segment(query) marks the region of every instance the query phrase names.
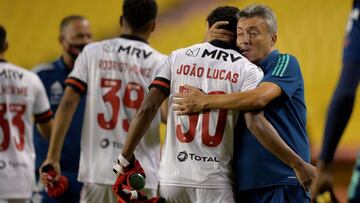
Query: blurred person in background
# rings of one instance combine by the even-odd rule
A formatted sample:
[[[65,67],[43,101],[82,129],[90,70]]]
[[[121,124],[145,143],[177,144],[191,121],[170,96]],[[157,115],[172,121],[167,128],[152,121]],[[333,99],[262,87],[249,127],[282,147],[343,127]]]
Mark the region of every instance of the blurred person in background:
[[[65,80],[73,68],[76,59],[84,47],[92,41],[92,34],[89,21],[85,17],[78,15],[71,15],[64,17],[60,24],[60,32],[59,41],[62,47],[62,55],[56,60],[50,63],[42,64],[34,68],[34,71],[40,78],[45,87],[46,92],[49,99],[52,110],[55,114],[65,90]],[[77,179],[80,155],[80,137],[82,128],[82,124],[85,105],[85,97],[80,100],[77,108],[66,135],[61,156],[60,164],[62,168],[62,174],[69,179],[69,186],[65,193],[56,198],[50,198],[44,187],[39,179],[39,169],[46,157],[48,149],[49,142],[43,138],[38,130],[34,127],[34,140],[36,155],[36,176],[37,184],[35,188],[32,201],[35,203],[72,203],[79,202],[82,185]]]
[[[327,119],[326,121],[322,147],[317,165],[319,172],[318,177],[316,178],[312,188],[312,194],[314,197],[325,190],[331,190],[333,186],[333,178],[331,173],[330,166],[333,160],[336,149],[342,135],[351,116],[353,108],[360,77],[360,0],[354,0],[352,12],[350,14],[346,30],[346,35],[343,53],[342,70],[341,75],[328,110]],[[348,200],[350,203],[360,202],[360,154],[359,154],[356,162],[348,192]]]
[[[5,28],[0,25],[0,203],[21,203],[30,202],[33,187],[35,184],[35,177],[34,173],[35,167],[35,153],[33,141],[33,117],[34,115],[36,125],[44,138],[49,139],[52,126],[52,114],[47,96],[43,85],[37,75],[29,71],[10,63],[5,60],[4,55],[8,47]]]
[[[157,5],[155,0],[124,0],[120,22],[122,29],[119,37],[87,45],[76,60],[73,70],[65,82],[67,86],[56,113],[54,127],[47,157],[43,165],[51,164],[60,175],[60,154],[67,131],[76,108],[82,97],[86,97],[85,113],[81,135],[81,151],[78,180],[84,183],[81,193],[80,201],[94,203],[105,202],[110,203],[118,201],[112,192],[112,188],[116,175],[110,171],[117,159],[118,152],[122,147],[127,135],[129,124],[147,92],[147,88],[160,67],[167,57],[149,46],[148,40],[156,25]],[[136,153],[147,174],[144,192],[149,197],[156,196],[158,183],[158,171],[160,159],[160,138],[159,133],[160,113],[140,145],[137,149]]]
[[[250,111],[263,109],[265,116],[279,133],[281,137],[290,148],[308,164],[298,162],[294,164],[287,164],[269,151],[255,138],[251,131],[251,126],[247,128],[243,121],[239,121],[235,130],[235,138],[234,159],[236,183],[237,201],[251,203],[303,203],[310,202],[310,184],[316,174],[315,168],[310,163],[310,151],[306,127],[306,110],[304,98],[304,83],[299,64],[294,56],[280,53],[275,47],[277,39],[277,23],[275,15],[269,7],[262,5],[251,5],[240,11],[237,29],[237,45],[243,55],[252,62],[261,67],[264,72],[264,78],[258,87],[249,91],[229,94],[215,95],[207,95],[195,88],[189,87],[187,94],[179,94],[180,99],[175,102],[178,106],[177,113],[181,115],[201,111],[207,109],[233,109],[243,111]],[[209,29],[214,33],[208,35],[224,38],[233,37],[218,30]],[[299,175],[298,171],[307,172]]]

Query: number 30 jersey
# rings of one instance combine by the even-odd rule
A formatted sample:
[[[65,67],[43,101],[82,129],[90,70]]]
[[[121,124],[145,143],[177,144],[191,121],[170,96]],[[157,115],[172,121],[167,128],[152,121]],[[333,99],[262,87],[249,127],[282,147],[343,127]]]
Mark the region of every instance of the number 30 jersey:
[[[234,127],[238,115],[237,111],[230,111],[222,109],[214,110],[206,110],[200,113],[183,116],[177,116],[170,105],[169,114],[167,120],[167,132],[160,168],[160,185],[208,188],[232,188],[232,174],[233,134]],[[261,70],[236,51],[231,49],[225,49],[215,43],[202,43],[186,48],[174,51],[163,66],[160,73],[152,83],[150,87],[158,88],[167,94],[170,94],[170,104],[173,98],[173,94],[181,92],[185,94],[187,90],[183,85],[190,85],[200,89],[207,94],[223,94],[235,92],[241,92],[255,88],[264,76]]]
[[[0,199],[27,199],[31,198],[33,186],[35,183],[35,154],[33,142],[33,115],[35,118],[35,122],[39,123],[49,121],[52,116],[48,99],[43,85],[37,75],[24,69],[4,61],[0,61]]]
[[[140,106],[150,84],[166,59],[166,56],[161,54],[149,46],[145,41],[133,36],[124,35],[120,37],[91,44],[86,47],[77,59],[73,70],[66,81],[66,84],[69,85],[81,94],[86,93],[87,96],[81,142],[81,151],[79,171],[79,180],[83,182],[112,185],[116,178],[115,174],[111,170],[114,164],[126,138],[129,125],[137,110]],[[158,172],[160,160],[160,148],[159,129],[160,117],[158,113],[151,126],[135,151],[135,155],[141,164],[145,171],[146,176],[146,188],[156,189],[158,184]]]

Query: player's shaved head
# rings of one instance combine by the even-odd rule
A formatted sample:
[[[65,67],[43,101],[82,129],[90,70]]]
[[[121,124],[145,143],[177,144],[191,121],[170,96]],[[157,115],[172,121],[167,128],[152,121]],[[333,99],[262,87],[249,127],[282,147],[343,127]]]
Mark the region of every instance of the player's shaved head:
[[[1,25],[0,26],[0,53],[4,51],[6,42],[6,32],[5,28]]]
[[[148,23],[156,18],[157,14],[157,4],[155,0],[124,0],[123,7],[123,16],[124,18],[128,24],[130,26],[134,29],[138,30],[143,29],[144,26]]]
[[[220,28],[228,30],[234,32],[236,32],[237,22],[237,15],[239,11],[240,10],[236,7],[228,6],[222,6],[218,7],[209,14],[207,18],[207,21],[210,27],[215,23],[219,21],[227,21],[230,23],[226,25],[222,25]]]

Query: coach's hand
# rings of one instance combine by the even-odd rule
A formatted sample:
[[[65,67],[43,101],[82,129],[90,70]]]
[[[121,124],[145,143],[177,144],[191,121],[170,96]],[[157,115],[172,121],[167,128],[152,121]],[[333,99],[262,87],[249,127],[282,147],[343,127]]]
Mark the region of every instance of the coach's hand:
[[[209,42],[213,40],[220,40],[225,42],[230,43],[234,41],[236,36],[234,32],[228,31],[229,30],[218,28],[223,25],[226,25],[230,22],[226,21],[219,21],[215,23],[207,30],[204,40],[205,42]]]
[[[298,164],[293,168],[296,175],[298,179],[304,188],[308,193],[310,190],[311,185],[317,174],[317,172],[316,168],[312,165],[308,163],[304,162],[302,162]]]
[[[313,199],[323,192],[332,190],[333,186],[333,178],[331,173],[329,164],[327,164],[321,161],[319,161],[317,165],[319,172],[312,185],[311,189],[311,193],[312,199]]]
[[[204,110],[204,103],[206,95],[200,90],[196,88],[191,86],[185,85],[185,89],[186,89],[184,93],[176,93],[172,99],[173,110],[175,111],[177,115],[184,115],[192,113],[200,112],[200,111]]]

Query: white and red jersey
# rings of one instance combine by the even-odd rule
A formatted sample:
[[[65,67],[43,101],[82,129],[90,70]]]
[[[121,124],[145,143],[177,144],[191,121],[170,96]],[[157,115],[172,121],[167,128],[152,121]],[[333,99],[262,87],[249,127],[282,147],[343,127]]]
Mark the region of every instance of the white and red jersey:
[[[221,109],[219,110],[207,110],[197,114],[193,114],[189,116],[177,116],[170,104],[167,122],[167,134],[162,154],[162,158],[160,166],[160,185],[208,188],[231,188],[232,171],[233,137],[233,132],[239,112]],[[151,87],[158,88],[167,94],[170,94],[169,103],[171,103],[173,93],[187,92],[183,85],[188,85],[196,87],[208,94],[223,94],[243,91],[255,88],[261,80],[263,76],[261,69],[249,61],[235,50],[220,48],[209,43],[203,43],[174,51],[163,66],[160,73],[152,83]]]
[[[127,137],[127,133],[131,120],[140,106],[151,82],[159,71],[161,66],[166,61],[166,56],[156,51],[145,42],[133,36],[123,36],[121,37],[103,41],[91,44],[86,47],[76,61],[74,68],[66,82],[80,93],[86,93],[86,103],[81,142],[81,152],[79,174],[78,179],[83,182],[112,185],[117,176],[111,170],[123,145]],[[145,171],[146,177],[146,187],[156,189],[158,185],[158,172],[160,161],[160,146],[159,131],[160,115],[158,114],[144,137],[136,149],[135,154]]]
[[[48,99],[43,85],[37,75],[31,72],[4,61],[0,61],[0,183],[0,199],[16,199],[31,198],[33,186],[35,183],[35,153],[33,143],[33,115],[36,122],[42,122],[49,121],[52,116]]]

